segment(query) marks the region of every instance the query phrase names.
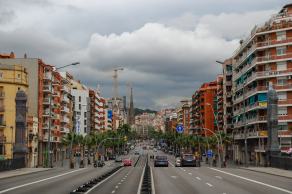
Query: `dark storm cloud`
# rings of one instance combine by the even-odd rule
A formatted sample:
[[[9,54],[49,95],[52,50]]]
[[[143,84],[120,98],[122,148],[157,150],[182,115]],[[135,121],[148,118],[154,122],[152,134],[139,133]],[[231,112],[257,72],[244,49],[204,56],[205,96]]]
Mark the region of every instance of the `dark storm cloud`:
[[[227,0],[218,1],[212,0],[199,1],[187,0],[100,0],[93,1],[75,0],[22,0],[0,1],[0,52],[6,52],[14,51],[20,58],[25,52],[30,57],[39,57],[49,64],[62,65],[77,61],[81,62],[81,66],[68,69],[75,77],[87,85],[95,88],[98,84],[102,86],[102,91],[105,96],[112,96],[112,67],[122,66],[126,69],[119,74],[120,88],[120,95],[127,95],[126,83],[133,82],[137,106],[154,108],[175,104],[182,98],[190,98],[192,93],[204,82],[214,80],[216,75],[221,72],[221,67],[214,62],[231,56],[238,43],[239,39],[243,38],[255,24],[260,23],[268,19],[272,13],[276,13],[284,4],[290,2],[285,0],[268,0],[256,2],[252,0],[239,1]]]

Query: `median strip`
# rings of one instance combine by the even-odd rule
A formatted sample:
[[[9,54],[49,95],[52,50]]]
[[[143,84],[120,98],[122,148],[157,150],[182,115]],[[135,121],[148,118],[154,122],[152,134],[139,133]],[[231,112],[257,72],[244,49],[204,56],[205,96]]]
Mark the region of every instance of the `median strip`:
[[[124,167],[121,166],[119,166],[115,168],[96,178],[91,180],[80,186],[76,189],[70,192],[70,194],[87,194],[98,186],[103,183],[109,179],[117,173]]]

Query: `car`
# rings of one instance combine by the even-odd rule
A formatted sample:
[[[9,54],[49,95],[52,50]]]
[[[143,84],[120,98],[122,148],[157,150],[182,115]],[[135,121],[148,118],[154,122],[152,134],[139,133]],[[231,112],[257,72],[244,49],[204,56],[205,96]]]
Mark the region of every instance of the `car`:
[[[161,155],[160,156],[156,156],[154,162],[154,167],[165,166],[163,167],[168,167],[168,161],[167,156]]]
[[[175,161],[175,167],[181,167],[181,158],[179,157],[177,157]]]
[[[172,152],[174,151],[170,150],[169,149],[168,154],[172,155],[174,153]]]
[[[115,160],[115,162],[122,162],[122,158],[118,156],[117,156]]]
[[[153,152],[157,152],[157,149],[155,148],[154,147]]]
[[[185,167],[188,166],[196,167],[196,160],[192,154],[183,154],[181,158],[181,166]]]
[[[135,153],[133,154],[138,155],[140,154],[138,150],[135,150]]]
[[[123,166],[132,166],[132,160],[130,159],[124,159],[123,162]]]

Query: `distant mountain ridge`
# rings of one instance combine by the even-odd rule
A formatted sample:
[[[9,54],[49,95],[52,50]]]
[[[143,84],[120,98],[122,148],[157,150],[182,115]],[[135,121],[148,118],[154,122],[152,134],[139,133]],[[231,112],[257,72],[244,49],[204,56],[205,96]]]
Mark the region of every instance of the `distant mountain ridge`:
[[[145,113],[157,113],[157,111],[148,109],[144,109],[136,108],[134,110],[135,116],[138,115]]]

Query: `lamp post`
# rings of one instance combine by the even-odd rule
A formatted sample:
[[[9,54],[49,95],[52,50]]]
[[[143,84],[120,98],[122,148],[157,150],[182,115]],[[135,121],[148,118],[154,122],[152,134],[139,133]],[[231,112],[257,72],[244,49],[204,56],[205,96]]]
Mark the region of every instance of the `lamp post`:
[[[219,135],[221,146],[222,150],[223,148],[222,137],[221,135],[217,124],[218,124],[218,121],[217,121],[215,113],[213,108],[211,104],[210,103],[206,103],[206,105],[210,106],[213,113],[217,128],[218,132],[219,130]],[[223,150],[222,151],[223,163],[225,163],[225,155]],[[218,154],[220,155],[220,151]],[[213,133],[215,134],[214,131]]]
[[[211,130],[207,128],[203,128],[204,130],[208,130],[210,132],[214,135],[215,135],[217,141],[217,145],[218,149],[217,147],[218,152],[219,162],[219,166],[222,167],[221,159],[220,150],[219,146],[220,148],[220,142],[221,144],[221,148],[222,146],[222,141],[219,141],[218,135]],[[219,136],[220,138],[220,133]]]
[[[49,128],[48,136],[47,153],[48,162],[47,167],[48,167],[52,168],[53,166],[52,167],[51,151],[51,120],[52,120],[51,116],[52,116],[51,112],[52,102],[52,98],[50,98],[49,107],[49,114],[50,118],[49,121],[48,125],[49,124],[48,128]],[[73,63],[56,68],[55,71],[59,70],[60,69],[65,68],[69,66],[74,66],[80,64],[79,62],[74,62],[76,63]],[[52,70],[52,74],[50,78],[50,94],[52,94],[52,86],[53,76],[53,72]]]

